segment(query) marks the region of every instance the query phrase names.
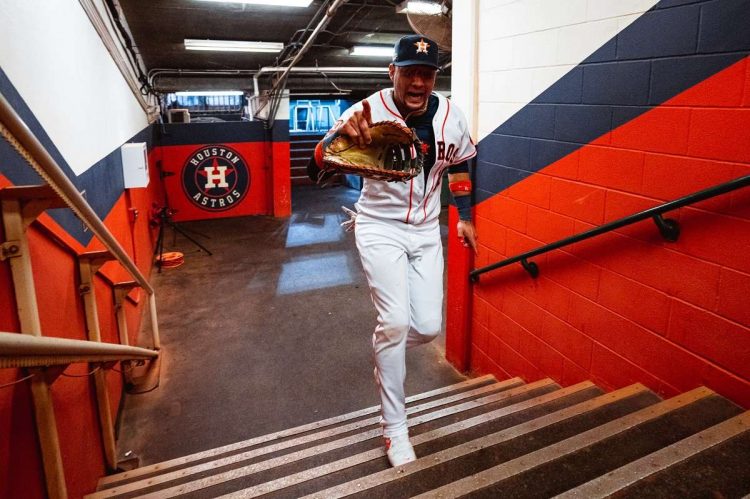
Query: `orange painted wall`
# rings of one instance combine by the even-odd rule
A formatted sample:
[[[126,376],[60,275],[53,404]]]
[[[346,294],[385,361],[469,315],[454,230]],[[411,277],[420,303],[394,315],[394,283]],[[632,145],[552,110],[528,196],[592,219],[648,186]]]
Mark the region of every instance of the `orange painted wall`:
[[[101,249],[102,245],[95,239],[85,249],[48,216],[43,214],[28,230],[32,262],[42,330],[45,336],[78,339],[87,339],[82,300],[77,290],[79,281],[76,254],[85,251]],[[105,473],[103,451],[100,440],[93,381],[87,365],[76,364],[70,366],[51,386],[69,497],[80,497],[94,490],[98,477]],[[45,497],[42,463],[36,436],[29,383],[23,381],[0,390],[0,434],[8,437],[0,447],[0,497]],[[150,155],[152,177],[149,188],[126,191],[103,221],[147,278],[151,271],[151,256],[155,240],[154,230],[148,226],[148,212],[153,201],[161,202],[161,186],[153,165],[153,154]],[[101,334],[105,342],[119,343],[111,283],[132,279],[117,263],[107,263],[96,278],[95,289]],[[0,265],[0,331],[15,332],[19,330],[9,265],[3,261]],[[147,305],[147,295],[141,291],[133,291],[132,296],[140,299],[126,302],[130,343],[136,345],[143,307]],[[107,376],[113,416],[117,414],[122,388],[121,375],[111,370]],[[0,372],[0,385],[16,382],[23,376],[22,370],[3,368]],[[137,209],[140,215],[133,220],[129,208]],[[8,180],[1,176],[0,187],[11,185]]]
[[[750,266],[750,189],[745,189],[666,214],[680,222],[683,231],[677,243],[665,243],[650,220],[533,259],[540,267],[541,275],[534,281],[518,264],[486,274],[473,289],[469,332],[469,368],[478,373],[493,373],[502,378],[518,375],[529,381],[549,376],[566,386],[589,378],[609,390],[639,381],[666,397],[703,384],[749,408],[750,398]],[[480,249],[474,267],[482,266],[713,185],[750,173],[750,63],[747,57],[648,112],[619,127],[475,207]]]

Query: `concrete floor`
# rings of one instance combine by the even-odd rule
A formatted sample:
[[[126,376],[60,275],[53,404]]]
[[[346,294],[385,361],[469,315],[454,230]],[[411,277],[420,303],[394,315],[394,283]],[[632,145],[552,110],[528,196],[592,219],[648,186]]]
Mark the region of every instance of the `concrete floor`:
[[[162,344],[161,386],[149,393],[126,396],[123,404],[118,443],[118,452],[134,451],[146,465],[379,404],[372,373],[371,337],[376,317],[352,234],[343,232],[338,224],[344,219],[340,206],[351,207],[360,193],[345,187],[318,188],[301,186],[293,192],[293,215],[288,219],[257,216],[185,223],[179,225],[214,253],[208,256],[183,237],[167,231],[165,250],[179,250],[185,254],[185,264],[152,276],[156,292]],[[407,396],[464,380],[444,359],[444,337],[437,341],[408,352]]]

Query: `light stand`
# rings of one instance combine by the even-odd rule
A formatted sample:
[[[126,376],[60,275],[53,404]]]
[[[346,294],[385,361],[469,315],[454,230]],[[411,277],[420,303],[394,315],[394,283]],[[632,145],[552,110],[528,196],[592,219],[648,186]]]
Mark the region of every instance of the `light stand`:
[[[169,207],[169,202],[167,190],[164,180],[166,177],[174,175],[174,172],[164,171],[160,160],[157,160],[156,164],[159,169],[160,177],[162,181],[164,200],[165,206],[154,205],[154,212],[151,218],[151,224],[154,226],[158,225],[159,229],[154,255],[158,255],[156,261],[158,272],[160,274],[163,264],[164,242],[164,230],[165,226],[171,227],[175,233],[181,234],[200,249],[211,257],[213,253],[191,236],[183,229],[178,226],[172,219],[175,211]],[[209,238],[206,235],[198,234],[204,237]]]
[[[171,220],[174,211],[165,206],[158,209],[158,210],[153,219],[159,226],[159,231],[157,241],[157,245],[155,251],[155,255],[158,254],[158,258],[156,259],[158,271],[160,274],[162,267],[163,260],[164,234],[165,225],[171,227],[173,231],[181,234],[195,245],[206,253],[211,256],[212,252],[192,237],[184,230]]]

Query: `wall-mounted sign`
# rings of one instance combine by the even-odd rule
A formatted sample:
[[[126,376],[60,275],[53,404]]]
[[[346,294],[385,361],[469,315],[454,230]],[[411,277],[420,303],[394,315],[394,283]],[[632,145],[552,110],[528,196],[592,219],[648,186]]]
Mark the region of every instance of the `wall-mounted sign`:
[[[279,123],[270,135],[261,121],[167,124],[160,127],[156,138],[160,144],[154,160],[160,161],[168,206],[174,213],[173,220],[177,222],[257,215],[288,215],[291,207],[289,138],[286,123]]]
[[[224,145],[209,145],[201,147],[190,154],[186,161],[182,170],[182,186],[186,195],[194,205],[201,209],[211,211],[222,211],[230,209],[238,204],[248,193],[250,185],[250,173],[246,163],[241,155],[235,150]]]

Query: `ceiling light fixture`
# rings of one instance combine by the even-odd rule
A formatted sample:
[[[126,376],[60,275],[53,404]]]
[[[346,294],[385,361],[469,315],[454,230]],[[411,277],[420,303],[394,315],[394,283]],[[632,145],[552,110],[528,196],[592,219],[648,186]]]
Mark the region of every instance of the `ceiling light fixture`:
[[[185,39],[184,44],[187,50],[231,51],[238,52],[256,52],[275,53],[281,51],[284,46],[282,42],[254,42],[244,41],[222,40],[211,40]]]
[[[239,96],[243,95],[243,91],[180,91],[175,93],[175,95],[180,96]]]
[[[404,14],[408,13],[412,14],[429,15],[435,15],[443,13],[443,7],[441,2],[436,2],[425,0],[405,0],[396,7],[396,12]]]
[[[275,6],[298,7],[308,7],[312,2],[312,0],[202,0],[207,1],[227,3],[236,3],[254,5]]]
[[[351,48],[349,52],[351,56],[359,56],[382,57],[391,57],[393,54],[393,47],[389,46],[361,45],[356,45]]]

